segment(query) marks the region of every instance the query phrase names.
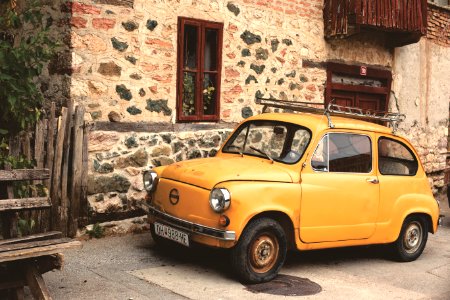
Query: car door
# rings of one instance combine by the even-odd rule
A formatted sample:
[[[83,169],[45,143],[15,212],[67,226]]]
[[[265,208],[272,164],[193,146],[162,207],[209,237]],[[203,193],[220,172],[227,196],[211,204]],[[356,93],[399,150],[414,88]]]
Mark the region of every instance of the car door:
[[[300,217],[300,237],[303,242],[309,243],[364,239],[368,239],[374,232],[379,202],[379,187],[374,156],[375,135],[371,133],[349,132],[342,132],[330,131],[323,136],[317,146],[312,156],[308,158],[302,172],[302,193]]]

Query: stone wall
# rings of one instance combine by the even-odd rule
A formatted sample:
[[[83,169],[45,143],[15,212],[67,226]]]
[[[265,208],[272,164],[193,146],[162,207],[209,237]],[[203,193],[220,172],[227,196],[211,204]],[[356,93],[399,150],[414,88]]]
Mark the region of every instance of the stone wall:
[[[138,209],[138,204],[145,196],[142,179],[142,171],[151,167],[166,165],[183,160],[215,156],[219,147],[229,135],[230,130],[223,130],[189,132],[135,133],[131,132],[123,133],[108,131],[95,131],[90,134],[89,141],[90,158],[89,162],[88,199],[93,214],[113,214],[120,215]]]
[[[400,131],[409,138],[419,152],[422,162],[429,177],[431,186],[436,197],[443,198],[445,189],[444,174],[446,166],[446,158],[448,134],[450,91],[450,59],[450,47],[448,35],[448,24],[450,20],[447,9],[429,4],[428,31],[426,38],[422,38],[419,43],[395,49],[395,58],[393,72],[394,79],[393,84],[393,95],[391,99],[391,109],[407,114],[407,120],[400,126]],[[441,24],[447,24],[444,28]]]
[[[320,62],[332,59],[385,66],[392,66],[392,53],[383,47],[383,40],[373,35],[342,41],[325,42],[323,35],[322,1],[313,0],[293,1],[253,1],[249,0],[229,1],[190,0],[154,1],[135,0],[133,7],[98,4],[94,1],[72,2],[71,39],[73,51],[72,97],[78,102],[86,105],[93,119],[106,121],[113,115],[115,120],[156,122],[164,121],[171,122],[175,120],[177,45],[177,24],[179,16],[196,18],[224,23],[222,80],[221,89],[221,120],[225,122],[238,122],[244,117],[259,112],[260,108],[254,105],[254,95],[322,102],[326,71],[318,68],[302,68],[302,59]]]
[[[322,0],[286,0],[270,1],[248,0],[100,0],[64,1],[49,5],[51,14],[55,15],[55,23],[65,34],[62,40],[67,50],[54,62],[43,87],[49,97],[71,97],[75,102],[86,106],[89,118],[97,124],[103,124],[103,129],[92,131],[89,143],[89,202],[94,214],[132,211],[145,194],[142,190],[141,171],[148,166],[163,165],[185,159],[212,156],[236,123],[262,110],[254,102],[255,96],[261,96],[323,103],[326,78],[325,62],[330,61],[392,68],[394,73],[394,91],[397,98],[393,97],[391,102],[392,108],[408,113],[408,121],[402,129],[418,148],[426,168],[438,191],[442,183],[439,171],[442,167],[440,152],[447,118],[431,108],[446,101],[439,93],[448,94],[448,86],[436,77],[439,70],[445,73],[445,69],[438,67],[438,60],[449,55],[445,50],[432,48],[433,81],[428,86],[428,97],[422,85],[423,78],[429,78],[423,73],[424,59],[409,53],[416,45],[395,51],[386,48],[384,36],[375,32],[357,35],[344,40],[325,41],[323,33]],[[152,130],[152,124],[166,124],[168,128],[176,122],[176,107],[177,24],[180,16],[224,23],[220,118],[221,130],[214,125],[194,124],[186,130]],[[117,127],[126,124],[130,132],[118,132]],[[148,133],[136,129],[145,123]]]

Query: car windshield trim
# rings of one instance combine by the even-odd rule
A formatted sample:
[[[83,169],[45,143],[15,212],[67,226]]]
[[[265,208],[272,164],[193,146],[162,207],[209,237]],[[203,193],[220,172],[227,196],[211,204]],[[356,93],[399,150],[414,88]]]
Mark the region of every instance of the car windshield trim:
[[[242,124],[233,133],[221,150],[222,153],[245,155],[257,157],[281,163],[290,165],[298,163],[303,157],[312,140],[312,131],[308,128],[297,124],[272,120],[255,120],[253,121],[249,121]],[[286,161],[286,156],[282,159],[275,157],[263,149],[260,148],[253,145],[248,146],[249,134],[252,129],[251,127],[252,125],[256,126],[253,129],[258,127],[267,126],[273,126],[275,132],[279,126],[287,130],[285,138],[283,143],[282,152],[286,152],[289,147],[291,149],[288,154],[292,151],[294,140],[294,135],[300,130],[304,130],[307,135],[307,140],[303,147],[302,152],[296,152],[295,157],[293,161]],[[241,147],[233,144],[239,135],[246,135],[242,137],[244,140]],[[247,151],[252,147],[256,148],[260,151],[251,150],[254,152]]]

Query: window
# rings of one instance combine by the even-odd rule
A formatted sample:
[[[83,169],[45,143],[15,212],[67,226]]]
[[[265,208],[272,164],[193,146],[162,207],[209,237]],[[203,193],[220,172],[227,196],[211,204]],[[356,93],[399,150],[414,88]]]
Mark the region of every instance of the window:
[[[368,136],[363,135],[340,133],[331,133],[324,136],[318,146],[311,160],[311,164],[314,170],[326,172],[336,172],[369,173],[372,169],[372,157],[371,142]]]
[[[178,121],[218,121],[220,109],[220,76],[221,72],[223,24],[193,19],[183,18],[179,18],[178,39],[178,61],[177,80],[178,84],[177,95],[177,117]]]
[[[378,160],[379,170],[381,174],[386,175],[399,175],[410,176],[415,175],[418,169],[418,162],[413,153],[409,148],[402,143],[394,140],[381,137],[378,142]]]
[[[325,95],[325,106],[332,101],[338,105],[356,107],[372,112],[377,111],[386,112],[388,108],[392,79],[392,75],[390,71],[364,66],[349,65],[334,63],[328,63],[327,68],[327,81]]]
[[[309,143],[311,136],[310,131],[305,128],[292,124],[270,121],[256,121],[243,124],[230,139],[224,147],[223,153],[236,153],[260,157],[288,164],[293,164],[298,162],[301,158]]]

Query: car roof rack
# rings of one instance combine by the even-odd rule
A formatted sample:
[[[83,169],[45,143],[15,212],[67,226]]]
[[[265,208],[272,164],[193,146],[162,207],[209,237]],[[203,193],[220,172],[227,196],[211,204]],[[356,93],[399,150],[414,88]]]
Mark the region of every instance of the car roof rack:
[[[339,116],[362,120],[371,121],[386,122],[390,124],[395,134],[399,123],[405,120],[405,114],[390,112],[384,112],[368,110],[364,110],[360,108],[344,106],[333,103],[335,99],[332,100],[324,109],[324,103],[292,101],[258,97],[254,100],[258,104],[263,105],[263,109],[262,112],[265,113],[269,107],[276,108],[280,108],[292,111],[313,113],[326,115],[328,120],[328,125],[330,128],[334,128],[331,118],[331,116]]]

